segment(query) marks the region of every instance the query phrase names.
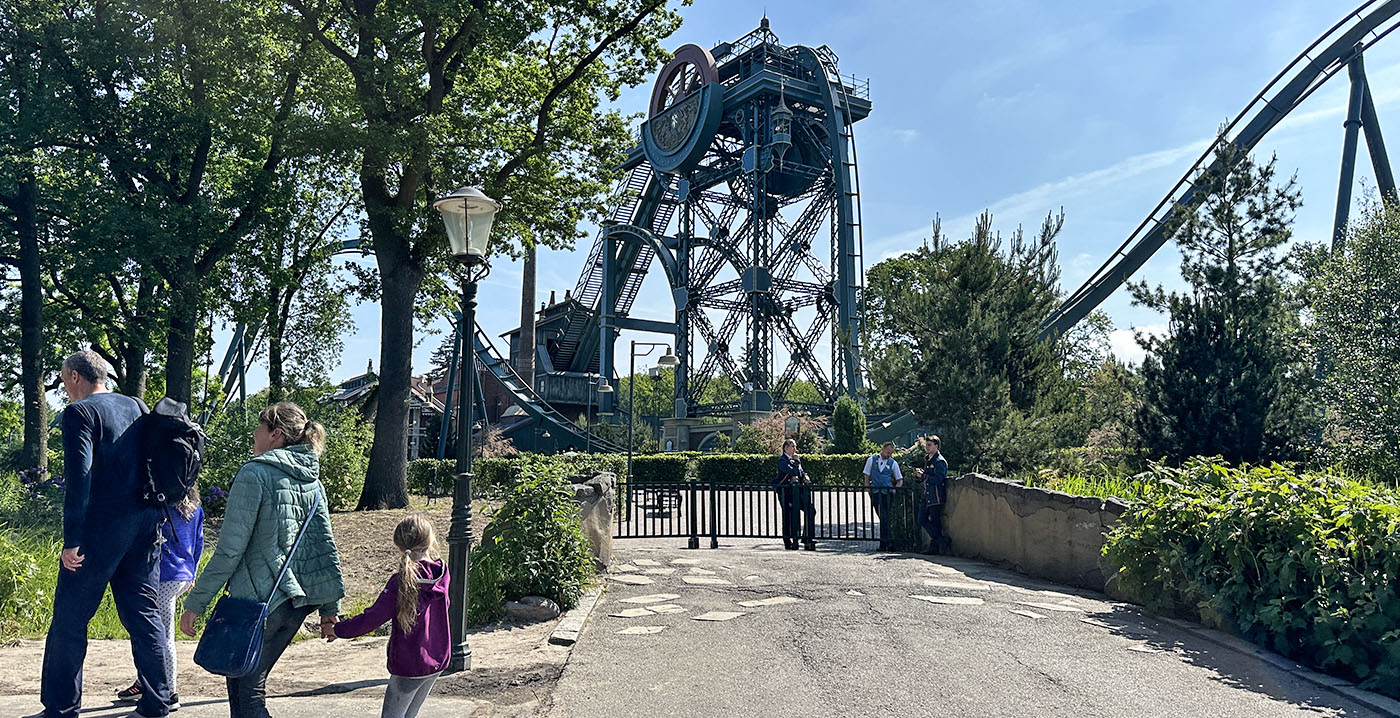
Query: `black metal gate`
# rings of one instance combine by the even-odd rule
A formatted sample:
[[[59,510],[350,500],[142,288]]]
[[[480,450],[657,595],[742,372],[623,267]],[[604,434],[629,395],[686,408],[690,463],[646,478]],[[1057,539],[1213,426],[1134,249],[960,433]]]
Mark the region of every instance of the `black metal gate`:
[[[752,483],[677,481],[671,482],[626,482],[620,487],[616,518],[615,538],[688,538],[690,548],[698,548],[702,539],[708,538],[711,549],[717,547],[720,538],[782,538],[782,508],[778,491],[768,484]],[[869,489],[862,486],[809,486],[795,490],[809,492],[814,511],[814,532],[816,540],[880,541],[882,526],[896,548],[908,548],[918,541],[918,527],[914,520],[918,489],[906,487],[894,489],[882,523],[878,515]]]

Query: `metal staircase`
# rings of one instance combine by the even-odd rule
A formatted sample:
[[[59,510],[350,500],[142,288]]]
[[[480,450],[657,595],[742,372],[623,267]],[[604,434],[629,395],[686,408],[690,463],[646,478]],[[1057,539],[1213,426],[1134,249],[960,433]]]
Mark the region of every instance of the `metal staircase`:
[[[589,446],[596,452],[625,453],[626,448],[604,439],[578,426],[552,407],[523,381],[507,361],[501,357],[488,336],[480,327],[476,327],[474,339],[475,352],[480,365],[486,368],[499,385],[511,396],[516,404],[567,443],[566,437],[572,437],[577,446]]]

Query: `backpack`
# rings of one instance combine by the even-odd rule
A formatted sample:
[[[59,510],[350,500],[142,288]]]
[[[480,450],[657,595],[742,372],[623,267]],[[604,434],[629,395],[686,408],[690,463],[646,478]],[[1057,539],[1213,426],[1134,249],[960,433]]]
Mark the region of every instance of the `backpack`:
[[[185,498],[196,482],[201,465],[206,439],[201,427],[191,420],[186,404],[167,397],[159,400],[152,409],[141,417],[140,448],[140,473],[146,485],[146,498],[159,506],[172,507]]]

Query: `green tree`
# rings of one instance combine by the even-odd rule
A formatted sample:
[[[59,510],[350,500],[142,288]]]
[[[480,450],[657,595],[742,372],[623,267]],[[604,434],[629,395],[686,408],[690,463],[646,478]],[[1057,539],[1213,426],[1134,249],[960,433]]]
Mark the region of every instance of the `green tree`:
[[[329,163],[319,160],[294,160],[274,191],[278,201],[252,237],[251,250],[232,258],[230,318],[261,328],[258,342],[266,338],[270,401],[281,401],[293,387],[325,383],[341,354],[344,334],[352,328],[347,282],[333,260],[353,220],[355,198],[351,178]]]
[[[431,207],[435,197],[474,181],[505,204],[493,236],[497,255],[509,255],[531,242],[563,247],[579,237],[579,220],[597,213],[613,176],[612,168],[632,141],[625,117],[602,109],[604,98],[615,98],[622,88],[640,83],[662,57],[659,41],[675,29],[679,17],[664,9],[664,0],[587,1],[566,3],[465,0],[425,3],[402,0],[364,0],[348,4],[326,0],[288,0],[305,29],[338,66],[338,74],[323,90],[327,103],[326,146],[355,154],[369,246],[375,255],[376,271],[365,278],[382,305],[379,402],[369,473],[359,509],[407,506],[406,437],[415,309],[444,310],[452,295],[444,290],[448,257],[438,217]]]
[[[1139,344],[1148,352],[1142,367],[1143,395],[1134,423],[1150,456],[1178,463],[1193,455],[1220,456],[1231,463],[1297,459],[1294,447],[1309,434],[1304,399],[1311,372],[1303,360],[1298,322],[1298,297],[1284,271],[1280,249],[1290,238],[1292,217],[1301,200],[1294,180],[1276,184],[1275,160],[1259,165],[1230,143],[1223,143],[1214,163],[1196,179],[1197,193],[1206,199],[1193,210],[1180,210],[1170,219],[1169,234],[1183,252],[1181,271],[1191,291],[1172,294],[1143,282],[1130,285],[1134,302],[1169,315],[1169,331],[1163,336],[1138,335]]]
[[[834,407],[831,422],[833,430],[832,452],[847,454],[860,452],[864,446],[866,433],[866,417],[858,403],[849,396],[841,396],[837,401]]]
[[[1018,227],[1005,250],[1001,236],[993,231],[990,214],[981,215],[967,242],[948,242],[936,221],[930,242],[917,249],[873,266],[867,273],[866,347],[870,363],[872,409],[884,412],[913,409],[923,425],[942,436],[944,453],[959,470],[977,470],[1003,475],[1033,468],[1064,440],[1064,423],[1078,399],[1074,384],[1066,379],[1067,358],[1079,351],[1065,338],[1038,342],[1037,325],[1058,302],[1058,269],[1055,238],[1063,227],[1064,214],[1048,216],[1035,236],[1027,238]]]
[[[1309,298],[1313,321],[1309,328],[1310,345],[1323,360],[1322,402],[1325,413],[1324,456],[1358,473],[1400,486],[1400,351],[1400,209],[1393,205],[1372,206],[1354,223],[1344,245],[1333,254],[1320,250],[1320,262],[1309,274]]]

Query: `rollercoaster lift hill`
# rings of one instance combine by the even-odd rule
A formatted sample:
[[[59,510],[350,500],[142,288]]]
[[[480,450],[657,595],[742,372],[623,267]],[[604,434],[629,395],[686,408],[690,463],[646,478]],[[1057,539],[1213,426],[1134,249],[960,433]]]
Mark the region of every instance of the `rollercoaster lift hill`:
[[[1206,199],[1195,184],[1205,175],[1226,170],[1215,156],[1222,143],[1231,142],[1241,150],[1239,156],[1248,155],[1264,137],[1324,83],[1346,70],[1350,83],[1332,241],[1334,252],[1344,240],[1350,208],[1359,136],[1364,135],[1379,192],[1386,202],[1395,202],[1399,198],[1363,62],[1363,52],[1390,34],[1400,23],[1400,0],[1367,0],[1301,52],[1234,119],[1106,262],[1039,325],[1041,340],[1064,334],[1101,304],[1166,244],[1168,222],[1176,211],[1192,212]]]

